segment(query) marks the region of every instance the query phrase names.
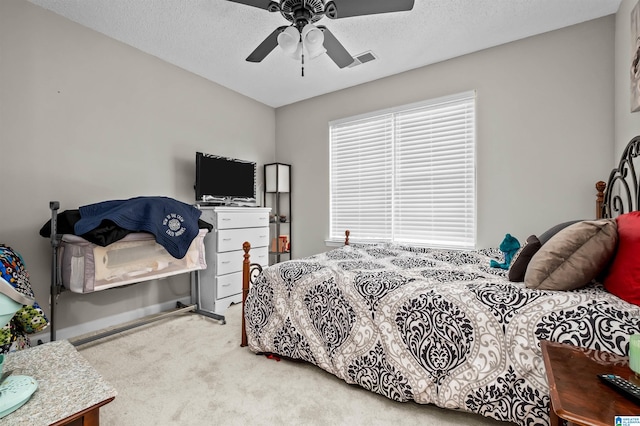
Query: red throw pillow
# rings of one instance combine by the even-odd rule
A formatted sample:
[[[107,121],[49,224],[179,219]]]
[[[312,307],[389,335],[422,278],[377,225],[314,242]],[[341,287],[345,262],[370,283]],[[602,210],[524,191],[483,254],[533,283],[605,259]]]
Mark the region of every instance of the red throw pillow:
[[[604,283],[605,288],[611,293],[630,303],[640,305],[640,210],[617,216],[618,236],[618,247],[611,266],[608,273],[605,278]]]

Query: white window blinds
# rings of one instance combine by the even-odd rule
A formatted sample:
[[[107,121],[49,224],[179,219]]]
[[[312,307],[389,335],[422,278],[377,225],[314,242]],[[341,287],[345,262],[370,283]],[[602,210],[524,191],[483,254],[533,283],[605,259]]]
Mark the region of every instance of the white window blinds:
[[[353,240],[390,241],[437,247],[474,248],[475,241],[475,91],[461,94],[372,114],[330,123],[331,171],[330,239],[341,239],[348,228]]]

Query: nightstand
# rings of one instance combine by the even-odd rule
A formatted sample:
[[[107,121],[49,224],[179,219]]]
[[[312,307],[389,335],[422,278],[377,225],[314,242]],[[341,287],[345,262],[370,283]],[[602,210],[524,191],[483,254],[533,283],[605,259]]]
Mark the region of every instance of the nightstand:
[[[560,418],[579,425],[600,426],[613,426],[615,416],[640,416],[640,406],[629,400],[600,381],[597,375],[608,373],[617,375],[631,381],[633,374],[628,365],[628,358],[620,356],[607,352],[594,350],[542,340],[541,345],[550,392],[551,402],[550,410],[551,426],[557,426],[562,424]]]

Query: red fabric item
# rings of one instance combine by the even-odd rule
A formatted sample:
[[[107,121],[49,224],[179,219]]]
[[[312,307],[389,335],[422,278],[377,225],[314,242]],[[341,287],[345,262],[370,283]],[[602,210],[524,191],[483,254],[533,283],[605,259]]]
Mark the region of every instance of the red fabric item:
[[[269,359],[276,360],[274,361],[279,361],[282,359],[278,356],[273,354],[268,354],[265,356]]]
[[[640,210],[617,216],[618,238],[618,246],[612,263],[608,273],[605,278],[604,283],[605,288],[611,293],[632,304],[640,305]]]

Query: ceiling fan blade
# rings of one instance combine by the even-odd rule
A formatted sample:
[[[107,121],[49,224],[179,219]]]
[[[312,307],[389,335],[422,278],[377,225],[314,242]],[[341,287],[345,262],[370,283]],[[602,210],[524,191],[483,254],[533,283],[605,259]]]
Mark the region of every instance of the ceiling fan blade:
[[[288,26],[281,26],[274,30],[246,59],[246,61],[253,62],[261,62],[278,44],[277,40],[278,36]]]
[[[323,31],[324,37],[324,42],[323,44],[326,50],[327,55],[337,64],[339,68],[343,68],[351,65],[354,61],[354,59],[348,51],[344,47],[326,27],[320,25],[316,27]]]
[[[335,19],[356,16],[376,14],[411,10],[414,5],[414,0],[335,0],[327,2],[325,6],[325,15],[331,19]]]
[[[271,12],[279,11],[279,4],[272,0],[227,0],[229,1],[259,8],[267,10]]]

